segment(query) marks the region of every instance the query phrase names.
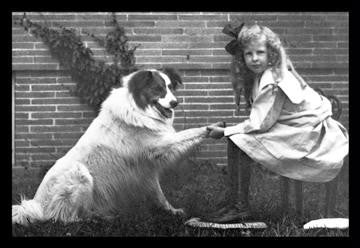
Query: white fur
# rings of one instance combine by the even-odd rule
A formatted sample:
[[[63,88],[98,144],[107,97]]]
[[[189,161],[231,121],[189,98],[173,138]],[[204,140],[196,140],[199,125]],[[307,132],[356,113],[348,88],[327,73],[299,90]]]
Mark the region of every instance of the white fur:
[[[25,225],[29,222],[51,220],[67,222],[77,221],[95,215],[106,217],[113,216],[130,200],[143,192],[149,193],[156,201],[159,206],[174,213],[181,213],[182,209],[174,209],[166,199],[159,184],[159,174],[164,167],[171,165],[184,158],[185,154],[202,141],[207,132],[205,127],[185,130],[177,133],[172,126],[173,118],[165,119],[159,113],[156,108],[150,106],[144,110],[139,109],[128,90],[128,82],[135,73],[123,78],[123,87],[114,89],[104,102],[101,111],[72,149],[54,164],[45,176],[32,200],[22,200],[20,205],[12,206],[12,222]],[[167,102],[174,99],[169,92],[161,102],[166,106]],[[166,74],[161,75],[166,81],[168,87],[170,80]]]

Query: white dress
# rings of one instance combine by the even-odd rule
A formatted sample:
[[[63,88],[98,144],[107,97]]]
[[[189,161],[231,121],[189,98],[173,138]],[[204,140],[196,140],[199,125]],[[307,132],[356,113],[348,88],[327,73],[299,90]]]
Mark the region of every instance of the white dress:
[[[236,126],[225,127],[224,135],[229,137],[236,145],[255,161],[272,171],[286,177],[298,180],[312,182],[326,182],[332,180],[339,172],[343,164],[343,159],[348,153],[348,134],[344,126],[332,118],[331,103],[325,97],[321,96],[308,85],[303,88],[291,72],[287,71],[282,81],[276,83],[270,69],[264,72],[261,78],[257,89],[253,90],[253,103],[249,118]]]

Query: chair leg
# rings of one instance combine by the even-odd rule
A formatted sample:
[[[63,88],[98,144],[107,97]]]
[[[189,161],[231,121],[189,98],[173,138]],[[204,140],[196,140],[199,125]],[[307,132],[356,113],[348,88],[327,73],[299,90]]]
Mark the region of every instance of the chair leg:
[[[338,177],[337,177],[331,181],[326,183],[326,190],[325,209],[325,217],[333,217],[336,204],[337,191]]]
[[[295,188],[296,206],[296,211],[300,218],[301,217],[302,219],[304,211],[303,210],[303,185],[302,181],[295,180]]]
[[[281,206],[283,213],[288,213],[289,209],[289,185],[290,179],[286,177],[282,177],[281,175],[280,182],[281,200]]]
[[[238,199],[239,179],[239,165],[238,167],[239,159],[239,153],[240,151],[238,147],[229,139],[227,139],[227,154],[228,162],[229,180],[230,192],[231,196],[230,197],[232,202],[230,203],[234,204],[236,203]]]

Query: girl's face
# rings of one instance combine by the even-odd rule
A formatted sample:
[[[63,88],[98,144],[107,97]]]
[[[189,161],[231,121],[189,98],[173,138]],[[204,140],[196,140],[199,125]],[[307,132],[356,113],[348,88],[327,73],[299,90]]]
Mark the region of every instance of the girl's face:
[[[244,53],[244,58],[246,65],[249,69],[250,70],[256,74],[259,74],[263,72],[267,69],[268,63],[268,53],[265,38],[261,38],[259,39],[255,39],[251,41],[245,46]]]

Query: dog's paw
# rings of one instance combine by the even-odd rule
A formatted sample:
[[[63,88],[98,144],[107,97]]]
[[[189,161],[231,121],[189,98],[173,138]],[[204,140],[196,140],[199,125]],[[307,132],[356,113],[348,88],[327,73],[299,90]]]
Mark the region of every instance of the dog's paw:
[[[186,216],[186,215],[185,211],[181,208],[176,209],[174,208],[170,210],[173,215],[180,216]]]

